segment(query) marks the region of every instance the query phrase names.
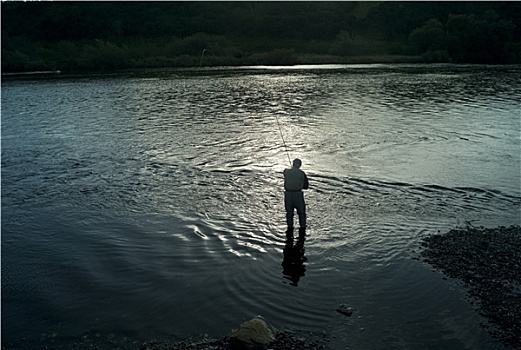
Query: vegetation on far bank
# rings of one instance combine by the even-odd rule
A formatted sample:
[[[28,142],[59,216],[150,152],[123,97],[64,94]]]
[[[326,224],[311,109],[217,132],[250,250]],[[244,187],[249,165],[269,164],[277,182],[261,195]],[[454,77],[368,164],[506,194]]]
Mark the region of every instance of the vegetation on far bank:
[[[64,70],[100,70],[154,67],[166,67],[262,65],[280,65],[334,63],[451,62],[458,63],[485,63],[490,64],[521,63],[521,3],[517,2],[2,2],[2,72],[12,72],[59,69]]]

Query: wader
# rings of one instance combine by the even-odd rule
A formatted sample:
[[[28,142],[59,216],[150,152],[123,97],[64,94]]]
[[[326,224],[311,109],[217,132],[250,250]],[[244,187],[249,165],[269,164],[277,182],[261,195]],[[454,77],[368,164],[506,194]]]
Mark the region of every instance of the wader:
[[[306,209],[303,192],[301,191],[290,191],[286,190],[284,198],[285,202],[286,216],[288,229],[294,228],[293,222],[294,214],[294,210],[296,208],[299,219],[299,224],[301,229],[306,228]]]

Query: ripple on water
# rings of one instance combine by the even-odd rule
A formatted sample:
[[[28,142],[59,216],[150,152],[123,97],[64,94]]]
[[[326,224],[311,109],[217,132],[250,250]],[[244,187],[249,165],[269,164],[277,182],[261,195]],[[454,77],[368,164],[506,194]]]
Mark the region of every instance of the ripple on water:
[[[516,136],[519,88],[519,71],[497,72],[485,67],[476,75],[475,67],[434,68],[356,66],[333,71],[232,73],[193,77],[163,76],[159,79],[124,78],[84,79],[2,83],[2,286],[3,333],[19,339],[31,324],[37,336],[58,329],[63,335],[82,334],[87,329],[121,329],[143,335],[225,334],[239,322],[261,313],[277,326],[310,330],[323,329],[350,337],[336,348],[352,345],[360,348],[429,347],[478,348],[487,342],[475,327],[481,321],[461,298],[461,292],[409,256],[419,236],[469,222],[489,225],[519,223],[519,141]],[[285,247],[282,175],[288,156],[302,158],[312,186],[306,193],[309,225],[306,241],[304,268],[291,275],[283,265]],[[355,315],[348,319],[334,311],[340,302],[353,306]]]

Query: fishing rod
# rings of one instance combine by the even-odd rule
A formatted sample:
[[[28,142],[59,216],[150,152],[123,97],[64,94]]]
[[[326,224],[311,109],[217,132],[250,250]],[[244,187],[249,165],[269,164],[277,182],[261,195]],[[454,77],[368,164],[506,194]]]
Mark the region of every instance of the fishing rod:
[[[284,139],[283,134],[279,120],[277,114],[275,114],[275,115],[277,122],[278,127],[280,132],[281,138],[282,139],[285,150],[288,157],[288,160],[291,167],[291,159],[288,151],[287,146]]]
[[[209,50],[206,49],[203,49],[202,52],[199,64],[199,70],[201,67],[202,63],[205,52]]]
[[[205,48],[204,50],[203,48],[201,55],[199,63],[199,65],[196,71],[196,75],[198,74],[201,68],[203,62],[203,58],[204,58],[206,52],[208,52],[214,54],[211,51]]]

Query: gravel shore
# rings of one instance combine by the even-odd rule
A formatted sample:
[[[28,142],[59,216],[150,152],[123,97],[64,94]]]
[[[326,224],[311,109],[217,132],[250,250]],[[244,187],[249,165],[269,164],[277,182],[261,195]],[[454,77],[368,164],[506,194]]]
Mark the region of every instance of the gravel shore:
[[[519,225],[507,227],[488,228],[480,227],[469,227],[451,230],[444,234],[432,235],[423,239],[422,244],[421,258],[448,277],[458,279],[464,283],[471,303],[475,305],[478,312],[489,321],[483,325],[491,335],[513,349],[521,349],[521,229]]]
[[[288,330],[283,331],[277,331],[276,340],[270,344],[268,349],[273,350],[317,350],[326,349],[323,343],[327,340],[324,338],[321,339],[313,336],[307,337]],[[203,337],[203,338],[196,340],[191,340],[180,342],[173,344],[166,342],[149,342],[142,344],[139,350],[233,350],[229,343],[222,338],[218,339],[207,339]]]
[[[49,343],[44,345],[36,343],[23,342],[19,344],[2,344],[2,350],[236,350],[231,347],[229,342],[224,337],[220,338],[212,338],[205,335],[180,341],[166,339],[158,340],[150,340],[140,344],[128,339],[128,341],[112,340],[104,336],[99,335],[86,336],[82,339],[69,342]],[[313,333],[288,330],[278,330],[276,333],[276,338],[274,342],[270,343],[269,350],[320,350],[327,349],[325,345],[329,340],[325,332]]]

